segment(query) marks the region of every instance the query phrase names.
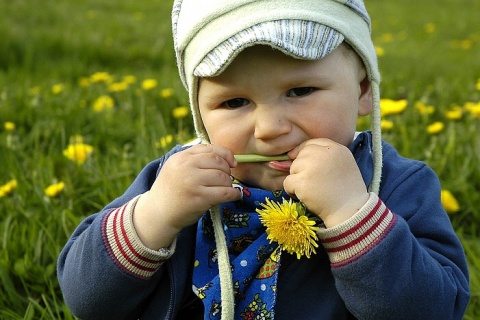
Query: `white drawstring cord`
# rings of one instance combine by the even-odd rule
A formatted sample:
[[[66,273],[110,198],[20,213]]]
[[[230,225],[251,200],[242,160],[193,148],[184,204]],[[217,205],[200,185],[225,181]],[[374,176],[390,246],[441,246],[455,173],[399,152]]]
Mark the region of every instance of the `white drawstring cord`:
[[[233,290],[232,277],[227,245],[219,208],[217,204],[211,208],[210,211],[213,223],[218,258],[218,262],[221,296],[221,320],[233,320],[234,316],[234,295]]]

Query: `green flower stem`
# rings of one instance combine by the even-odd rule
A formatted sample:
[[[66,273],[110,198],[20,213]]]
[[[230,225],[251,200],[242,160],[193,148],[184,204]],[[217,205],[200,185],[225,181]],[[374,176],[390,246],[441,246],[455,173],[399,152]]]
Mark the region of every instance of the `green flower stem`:
[[[290,158],[286,155],[269,156],[265,156],[254,154],[243,154],[241,155],[236,155],[234,156],[238,163],[257,162],[280,161],[278,160],[290,160]]]

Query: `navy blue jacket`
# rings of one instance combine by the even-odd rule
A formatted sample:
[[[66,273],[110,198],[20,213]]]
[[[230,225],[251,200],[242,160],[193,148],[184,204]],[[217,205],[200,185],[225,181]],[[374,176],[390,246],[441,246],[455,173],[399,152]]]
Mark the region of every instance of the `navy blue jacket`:
[[[279,275],[275,319],[461,319],[469,299],[468,272],[464,252],[440,201],[440,184],[434,172],[423,163],[401,157],[393,147],[384,142],[382,180],[378,202],[388,209],[391,219],[386,228],[359,253],[332,263],[332,256],[321,246],[310,259],[299,259],[283,253]],[[158,267],[147,275],[137,273],[112,253],[112,244],[108,244],[107,217],[127,206],[130,201],[150,188],[163,164],[172,154],[186,147],[177,146],[163,157],[147,165],[124,194],[105,207],[102,211],[87,218],[78,226],[60,254],[58,262],[58,277],[65,301],[73,313],[82,319],[180,319],[181,310],[192,301],[191,278],[195,245],[195,225],[184,229],[177,237],[175,253],[165,261],[158,261]],[[359,135],[350,147],[367,186],[372,178],[372,162],[371,133],[365,132]],[[384,223],[378,217],[378,224]]]

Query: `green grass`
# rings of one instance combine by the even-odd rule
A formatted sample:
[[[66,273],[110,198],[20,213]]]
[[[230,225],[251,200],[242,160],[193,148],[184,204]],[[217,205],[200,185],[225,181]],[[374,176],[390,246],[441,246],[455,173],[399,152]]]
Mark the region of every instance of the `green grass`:
[[[41,2],[0,1],[0,127],[0,186],[13,179],[17,180],[16,190],[0,200],[0,319],[73,319],[63,303],[56,279],[55,263],[59,252],[76,225],[86,216],[97,211],[124,191],[145,164],[160,155],[176,142],[184,142],[192,137],[191,120],[172,118],[172,110],[188,101],[177,74],[170,31],[170,1],[160,0],[131,1],[127,0],[78,1],[72,0],[58,1],[46,0]],[[450,190],[460,203],[460,211],[451,215],[452,222],[465,248],[470,268],[472,297],[465,319],[480,318],[480,169],[480,120],[467,112],[457,121],[446,119],[444,112],[454,106],[464,106],[466,102],[480,102],[480,92],[475,85],[480,78],[480,24],[477,15],[480,10],[480,0],[366,1],[373,20],[373,35],[375,42],[385,53],[379,60],[383,78],[381,88],[383,98],[407,99],[409,107],[402,113],[385,117],[394,123],[394,127],[383,135],[405,156],[426,161],[439,175],[443,188]],[[133,75],[137,80],[124,91],[112,93],[102,81],[82,88],[79,81],[101,71],[107,72],[120,82],[124,76]],[[81,135],[86,143],[94,147],[94,152],[83,165],[78,165],[61,154],[75,135]],[[116,103],[112,110],[99,113],[92,111],[92,104],[100,95],[110,95]],[[65,182],[65,189],[55,198],[45,197],[44,188],[57,181]],[[435,121],[444,121],[445,129],[437,135],[428,134],[425,127]],[[435,107],[434,114],[420,114],[414,106],[418,100]],[[156,79],[159,85],[151,90],[143,90],[141,84],[144,79]],[[164,88],[173,88],[173,96],[165,98],[158,93]],[[6,121],[15,123],[15,131],[9,132],[2,127]],[[162,146],[158,142],[169,134],[174,138]],[[64,87],[60,93],[52,93],[52,87],[59,84]]]

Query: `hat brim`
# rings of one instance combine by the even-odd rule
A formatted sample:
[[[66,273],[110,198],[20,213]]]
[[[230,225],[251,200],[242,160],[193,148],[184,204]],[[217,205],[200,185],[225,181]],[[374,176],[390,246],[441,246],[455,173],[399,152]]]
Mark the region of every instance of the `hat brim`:
[[[257,24],[245,29],[222,42],[207,54],[194,70],[195,77],[212,77],[221,74],[240,52],[249,47],[260,44],[267,45],[279,50],[286,54],[298,59],[313,60],[317,60],[326,56],[338,47],[344,40],[344,36],[333,28],[311,21],[285,19],[265,22]]]

